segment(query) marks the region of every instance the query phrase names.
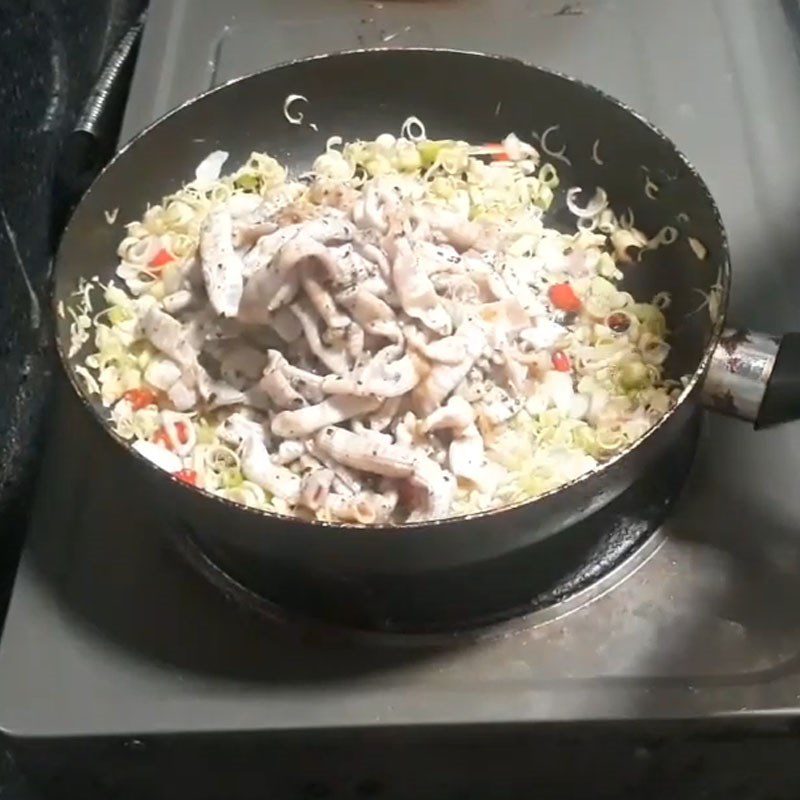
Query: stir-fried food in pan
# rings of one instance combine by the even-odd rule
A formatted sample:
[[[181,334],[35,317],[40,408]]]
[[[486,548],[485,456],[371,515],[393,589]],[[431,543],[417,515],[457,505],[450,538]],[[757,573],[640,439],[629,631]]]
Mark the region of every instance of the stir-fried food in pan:
[[[131,223],[119,248],[118,284],[81,286],[73,313],[74,353],[81,363],[77,371],[108,408],[114,429],[142,455],[179,479],[230,500],[269,511],[329,521],[374,524],[438,519],[516,503],[570,482],[628,447],[670,409],[680,387],[664,380],[666,295],[641,302],[617,287],[625,268],[637,269],[636,252],[653,245],[629,220],[619,220],[602,189],[587,201],[574,189],[562,194],[576,224],[567,232],[546,225],[546,214],[559,187],[556,169],[513,133],[500,142],[480,145],[426,138],[419,121],[410,120],[399,138],[389,134],[345,144],[334,136],[307,174],[290,176],[277,160],[257,152],[236,172],[220,176],[227,154],[215,152],[199,166],[194,180]],[[103,291],[103,308],[93,306],[92,291]]]

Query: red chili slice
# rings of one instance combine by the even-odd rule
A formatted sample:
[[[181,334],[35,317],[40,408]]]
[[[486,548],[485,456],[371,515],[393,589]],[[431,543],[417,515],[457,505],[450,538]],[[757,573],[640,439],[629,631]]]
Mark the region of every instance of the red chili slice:
[[[175,260],[174,256],[169,253],[165,248],[160,249],[149,263],[149,266],[159,269]]]
[[[561,372],[569,372],[571,369],[571,363],[567,354],[560,350],[553,353],[551,357],[552,364],[554,369]]]
[[[137,388],[126,391],[123,395],[123,398],[129,401],[134,411],[140,410],[148,406],[157,404],[157,397],[155,393],[148,389],[144,388]]]
[[[551,286],[548,292],[550,300],[554,306],[560,310],[567,312],[576,312],[580,310],[582,306],[581,302],[569,283],[562,283]]]
[[[178,441],[182,444],[186,444],[189,439],[188,429],[186,423],[179,421],[175,423],[175,425]]]
[[[160,428],[156,433],[153,438],[153,443],[163,445],[166,449],[171,450],[173,449],[172,443],[167,433],[164,428]]]
[[[198,476],[196,470],[187,469],[183,469],[174,474],[179,480],[188,484],[195,486],[197,485]]]
[[[509,161],[511,160],[504,146],[500,143],[486,143],[484,147],[492,150],[490,156],[493,161]]]

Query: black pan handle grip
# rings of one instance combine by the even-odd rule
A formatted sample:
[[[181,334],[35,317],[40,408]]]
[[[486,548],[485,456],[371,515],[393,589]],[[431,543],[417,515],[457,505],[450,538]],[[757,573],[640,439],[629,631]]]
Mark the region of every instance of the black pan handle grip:
[[[789,333],[779,337],[741,329],[725,329],[713,354],[707,375],[702,388],[702,400],[709,409],[752,422],[757,430],[800,418],[800,333]]]

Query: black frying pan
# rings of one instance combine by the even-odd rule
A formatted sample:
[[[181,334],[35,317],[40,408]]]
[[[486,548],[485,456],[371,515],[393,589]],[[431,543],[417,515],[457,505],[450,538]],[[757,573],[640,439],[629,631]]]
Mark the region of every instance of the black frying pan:
[[[134,460],[151,483],[173,529],[185,531],[211,559],[244,583],[300,598],[308,610],[335,619],[343,606],[349,614],[376,602],[389,613],[403,605],[402,580],[483,563],[547,541],[605,506],[663,458],[694,415],[706,373],[712,368],[705,398],[723,409],[765,425],[795,416],[798,394],[791,369],[800,349],[795,338],[785,338],[774,370],[777,341],[741,333],[721,338],[730,278],[726,237],[716,205],[700,177],[665,136],[632,111],[589,85],[509,59],[446,50],[374,50],[319,57],[292,63],[229,83],[180,107],[141,134],[118,154],[84,196],[64,235],[57,262],[54,300],[67,302],[80,277],[112,277],[122,226],[106,224],[103,211],[119,207],[119,223],[140,217],[147,204],[179,188],[202,158],[216,148],[231,152],[230,165],[243,161],[252,150],[265,150],[298,172],[307,169],[330,135],[369,139],[384,131],[396,132],[411,114],[425,121],[429,137],[495,142],[512,130],[524,139],[558,124],[547,140],[550,147],[565,145],[571,164],[557,163],[562,186],[605,187],[615,210],[632,209],[638,227],[651,234],[669,223],[682,232],[677,243],[648,253],[643,263],[627,268],[624,287],[643,300],[665,290],[673,296],[667,315],[673,351],[667,366],[672,376],[692,375],[680,403],[636,445],[591,474],[530,502],[495,512],[423,524],[373,528],[307,522],[250,510],[181,484],[134,453],[122,440],[120,453]],[[58,319],[58,346],[69,378],[86,406],[111,434],[102,406],[86,394],[66,354],[69,348],[68,320]],[[319,128],[289,125],[282,112],[284,99],[293,92],[307,96],[306,118]],[[708,255],[701,261],[688,244],[688,235],[703,243]],[[643,191],[648,178],[661,188],[654,200]],[[551,212],[557,222],[564,211],[562,197]],[[775,376],[763,396],[770,371]],[[710,292],[711,302],[698,309]]]

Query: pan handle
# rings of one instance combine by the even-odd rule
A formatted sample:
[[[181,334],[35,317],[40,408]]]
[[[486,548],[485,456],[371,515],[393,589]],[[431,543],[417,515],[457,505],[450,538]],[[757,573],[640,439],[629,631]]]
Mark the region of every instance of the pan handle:
[[[703,404],[711,410],[752,422],[757,430],[800,418],[800,333],[789,333],[779,337],[742,329],[725,329],[715,349],[701,393]]]

